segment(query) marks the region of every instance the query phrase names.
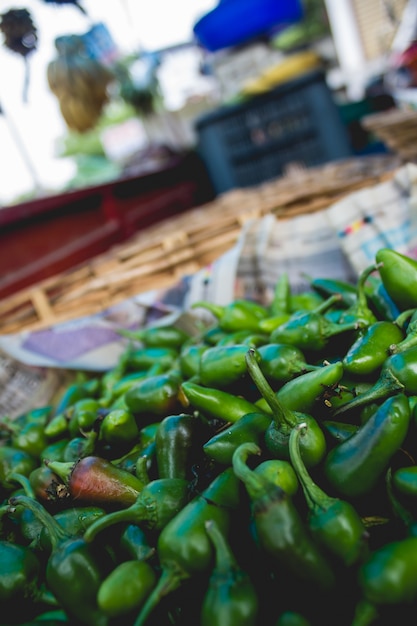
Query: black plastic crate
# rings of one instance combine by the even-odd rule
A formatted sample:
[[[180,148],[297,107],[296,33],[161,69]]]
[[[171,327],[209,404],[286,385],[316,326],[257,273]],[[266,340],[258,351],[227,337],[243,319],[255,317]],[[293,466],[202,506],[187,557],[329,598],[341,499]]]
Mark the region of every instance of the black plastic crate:
[[[308,167],[323,164],[329,161],[349,157],[353,154],[347,129],[322,71],[313,71],[239,105],[224,106],[197,119],[195,125],[199,153],[206,166],[216,192],[220,193],[232,188],[252,186],[281,175],[288,164],[297,163]]]

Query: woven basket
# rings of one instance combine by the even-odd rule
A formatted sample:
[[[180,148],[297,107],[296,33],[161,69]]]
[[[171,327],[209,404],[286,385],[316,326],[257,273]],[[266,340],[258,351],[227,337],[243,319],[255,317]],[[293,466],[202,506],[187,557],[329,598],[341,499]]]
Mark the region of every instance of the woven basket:
[[[417,111],[392,108],[387,111],[375,113],[363,117],[361,121],[364,128],[374,134],[394,153],[404,162],[417,162]]]
[[[122,300],[153,289],[164,289],[178,282],[182,276],[193,274],[211,263],[235,245],[245,221],[272,213],[279,219],[289,219],[295,216],[322,210],[355,190],[378,183],[390,177],[399,165],[398,159],[384,155],[345,160],[309,169],[290,169],[284,176],[255,187],[229,191],[207,204],[194,208],[139,232],[133,238],[86,263],[16,293],[0,302],[0,334],[38,329],[72,319],[97,313]]]

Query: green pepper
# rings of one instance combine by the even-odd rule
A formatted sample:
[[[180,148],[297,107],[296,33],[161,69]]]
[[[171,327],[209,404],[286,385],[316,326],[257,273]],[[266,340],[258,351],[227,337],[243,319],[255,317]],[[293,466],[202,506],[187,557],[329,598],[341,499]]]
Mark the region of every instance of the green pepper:
[[[147,377],[140,381],[124,394],[125,402],[129,409],[137,416],[144,416],[163,417],[170,413],[174,413],[180,406],[178,395],[180,387],[180,378],[176,373],[170,372],[166,373]]]
[[[41,563],[33,551],[28,547],[15,544],[4,540],[0,540],[0,560],[1,564],[0,573],[0,600],[4,620],[7,615],[12,615],[14,620],[19,617],[22,619],[33,611],[33,603],[38,599],[42,572]]]
[[[417,465],[411,465],[409,466],[396,468],[392,475],[392,483],[395,489],[400,493],[407,496],[417,497]]]
[[[343,376],[343,365],[341,361],[337,361],[333,363],[327,363],[310,371],[300,375],[288,381],[281,386],[276,393],[277,398],[288,408],[295,411],[305,412],[309,412],[320,415],[323,409],[328,403],[329,398],[333,398],[335,389]],[[255,403],[258,409],[266,412],[271,413],[271,409],[267,401],[263,397]]]
[[[259,330],[263,333],[267,333],[268,336],[277,328],[288,321],[291,317],[291,313],[279,313],[271,317],[267,317],[259,322]]]
[[[382,281],[389,295],[401,311],[408,309],[417,307],[417,260],[392,249],[386,248],[380,248],[374,257],[379,265],[380,263],[379,272]]]
[[[128,559],[134,559],[144,561],[152,558],[155,554],[155,547],[150,542],[144,530],[135,524],[128,524],[122,533],[120,539],[120,547],[122,551]]]
[[[74,507],[57,512],[52,516],[66,532],[72,536],[83,536],[86,531],[95,521],[104,517],[106,513],[103,508],[92,506],[84,506],[82,507]],[[42,526],[39,536],[39,542],[40,546],[45,552],[50,553],[52,545],[47,526]]]
[[[245,343],[225,346],[214,346],[207,349],[201,356],[198,374],[200,384],[206,387],[213,387],[219,389],[226,389],[238,381],[245,381],[248,375],[246,363],[246,355],[248,347]],[[255,356],[260,360],[260,354],[255,350]]]
[[[410,421],[410,409],[407,397],[402,393],[387,399],[365,423],[359,427],[357,431],[345,441],[333,447],[325,458],[323,468],[325,476],[329,483],[341,496],[353,498],[370,493],[386,470],[392,457],[402,444],[407,434]]]
[[[341,298],[340,302],[344,309],[356,304],[358,296],[357,293],[357,287],[351,283],[346,281],[321,277],[308,280],[311,289],[319,294],[322,298],[326,299],[332,296],[339,294]]]
[[[322,460],[326,452],[326,440],[322,430],[311,415],[291,410],[283,404],[271,388],[263,375],[258,363],[253,357],[252,350],[247,352],[247,363],[249,372],[259,390],[271,408],[272,414],[272,420],[265,433],[265,444],[270,453],[279,458],[289,461],[289,439],[292,428],[301,422],[306,422],[309,426],[308,435],[303,443],[302,454],[304,460],[309,467],[316,465]]]
[[[99,437],[108,444],[116,448],[120,446],[123,447],[127,446],[137,440],[139,434],[139,430],[134,415],[129,411],[122,409],[112,409],[104,417],[100,426]]]
[[[0,448],[0,489],[9,493],[13,488],[13,484],[8,481],[8,473],[15,472],[28,476],[38,465],[36,458],[27,452],[12,446],[2,445]]]
[[[70,619],[87,626],[107,626],[108,622],[107,617],[98,609],[96,597],[101,583],[114,567],[106,551],[93,551],[92,547],[79,537],[74,537],[65,531],[40,503],[25,496],[18,496],[10,500],[11,507],[24,506],[33,512],[47,529],[51,541],[52,549],[46,564],[45,576],[46,584]]]
[[[208,439],[203,445],[203,450],[207,457],[218,463],[227,465],[231,464],[234,451],[240,444],[249,441],[262,445],[266,430],[271,422],[271,417],[264,413],[256,412],[245,414],[232,424],[228,424],[221,430]]]
[[[298,582],[306,582],[310,585],[316,585],[319,589],[328,590],[334,586],[335,582],[334,574],[328,562],[312,539],[298,511],[291,498],[285,491],[262,475],[257,474],[249,468],[246,462],[248,456],[260,453],[260,449],[255,444],[247,443],[238,447],[233,456],[233,468],[236,475],[243,483],[248,493],[251,503],[252,516],[257,544],[264,553],[270,556],[280,569],[289,572],[295,576]]]
[[[373,552],[365,563],[361,565],[358,574],[358,584],[363,597],[358,603],[351,626],[367,626],[376,620],[381,611],[385,611],[391,607],[399,609],[403,606],[412,606],[417,596],[417,537],[407,537],[400,540],[389,541]]]
[[[295,377],[320,367],[307,363],[305,356],[301,350],[295,346],[287,344],[277,343],[268,343],[258,348],[260,367],[268,382],[273,383],[283,384]]]
[[[405,336],[403,336],[399,342],[393,342],[389,349],[391,354],[402,352],[407,349],[416,345],[417,345],[417,309],[407,309],[400,314],[396,319],[395,323],[401,328],[405,329]]]
[[[120,335],[139,342],[143,343],[145,347],[170,348],[177,350],[190,338],[189,334],[180,328],[172,325],[161,325],[159,326],[152,326],[135,330],[121,329],[117,331]]]
[[[65,390],[61,395],[54,409],[53,416],[59,415],[71,407],[78,401],[85,398],[89,398],[93,397],[99,393],[101,385],[100,379],[96,378],[89,379],[79,373],[78,380],[67,386]]]
[[[311,351],[321,351],[328,346],[330,341],[337,336],[359,329],[359,322],[356,320],[352,320],[346,323],[335,323],[326,318],[324,314],[330,307],[341,299],[336,296],[332,296],[325,301],[321,303],[316,309],[309,311],[302,310],[292,314],[289,320],[285,322],[272,331],[270,338],[271,343],[281,343],[293,345],[302,350]]]
[[[63,452],[63,462],[74,462],[81,458],[95,454],[96,450],[96,446],[98,439],[98,434],[96,430],[91,430],[91,431],[72,438],[68,441],[64,451]],[[48,461],[53,459],[45,459]]]
[[[259,412],[258,407],[244,398],[222,390],[197,384],[190,381],[183,381],[180,388],[181,392],[180,398],[182,403],[185,408],[192,408],[199,411],[205,416],[222,420],[226,422],[235,422],[248,413]]]
[[[370,275],[365,284],[365,293],[370,306],[374,311],[379,320],[394,322],[400,313],[399,309],[388,293],[379,275]]]
[[[394,344],[398,344],[404,337],[402,330],[395,323],[387,321],[377,321],[367,327],[362,334],[357,337],[342,360],[344,372],[353,376],[366,377],[378,373],[383,364],[390,354],[390,347]]]
[[[126,508],[109,513],[92,524],[85,532],[84,539],[88,542],[93,541],[99,532],[111,526],[122,523],[136,524],[147,530],[160,532],[175,515],[185,506],[189,499],[188,481],[177,478],[161,478],[149,482],[143,489],[133,504]]]
[[[146,561],[128,560],[117,565],[101,583],[97,595],[97,603],[99,608],[104,614],[110,618],[120,618],[140,609],[156,584],[157,577],[153,568]]]
[[[323,298],[317,293],[308,288],[308,290],[298,293],[291,294],[290,299],[290,312],[292,313],[300,311],[310,311],[314,310],[318,307],[323,303]]]
[[[257,592],[247,572],[240,567],[232,551],[228,541],[214,520],[207,520],[205,524],[205,528],[214,548],[215,560],[213,568],[209,578],[208,586],[202,601],[200,626],[256,626],[259,612],[259,602]]]
[[[365,287],[366,282],[369,276],[378,269],[379,265],[374,263],[367,267],[360,273],[356,286],[357,297],[355,302],[346,310],[342,314],[339,320],[339,323],[343,324],[351,322],[356,322],[360,328],[361,332],[371,324],[375,323],[377,319],[374,313],[368,303]]]
[[[307,425],[300,424],[291,431],[289,446],[291,462],[303,489],[308,509],[308,524],[314,538],[323,548],[326,552],[332,555],[344,565],[350,567],[363,560],[368,553],[368,545],[369,535],[360,516],[355,508],[349,501],[329,496],[313,481],[304,464],[300,452],[300,437],[305,436]]]
[[[67,487],[72,500],[93,505],[107,507],[118,506],[127,507],[135,502],[144,485],[138,478],[129,472],[118,467],[106,459],[94,456],[85,457],[74,463],[55,462],[51,461],[47,466],[63,480]]]
[[[207,439],[209,429],[207,424],[200,416],[181,413],[179,414],[169,415],[162,419],[156,432],[155,438],[156,450],[156,459],[159,478],[178,478],[191,480],[193,476],[193,468],[196,463],[201,462],[203,444]]]
[[[184,379],[189,379],[199,374],[200,361],[203,354],[209,347],[209,346],[203,343],[198,344],[188,344],[181,348],[179,356],[179,365],[181,373]]]
[[[62,438],[45,446],[40,455],[39,458],[40,463],[43,464],[46,459],[51,460],[64,461],[64,453],[67,446],[70,440],[66,438]]]
[[[294,496],[298,491],[299,483],[297,476],[290,462],[280,459],[267,459],[258,464],[253,470],[257,474],[263,476],[282,489],[290,496]]]
[[[103,395],[99,400],[100,406],[105,408],[108,407],[113,408],[114,403],[118,400],[131,388],[140,380],[148,376],[150,370],[140,370],[138,371],[130,372],[121,377],[112,387],[108,389],[106,395]],[[161,370],[156,373],[163,373]]]
[[[340,406],[334,411],[334,416],[339,416],[345,412],[355,410],[373,402],[383,400],[393,395],[401,393],[408,395],[415,395],[417,392],[417,345],[402,352],[387,357],[382,366],[379,377],[370,388],[351,400]]]
[[[272,299],[268,306],[269,313],[272,317],[283,313],[285,314],[290,313],[291,287],[288,273],[283,271],[275,284],[273,295]]]
[[[325,431],[332,439],[333,443],[339,443],[344,441],[354,434],[358,430],[359,426],[355,424],[341,422],[336,420],[323,420],[321,424]]]
[[[192,304],[192,308],[203,308],[209,311],[214,315],[218,322],[219,327],[224,331],[229,332],[233,332],[241,330],[258,332],[260,328],[259,324],[260,320],[265,319],[269,314],[267,308],[253,301],[242,299],[237,299],[227,305],[219,305],[205,301],[199,301]]]
[[[160,602],[164,598],[179,588],[188,580],[197,575],[208,573],[213,559],[213,548],[205,528],[205,522],[209,520],[215,520],[221,531],[226,532],[230,526],[232,515],[242,504],[242,496],[238,479],[231,468],[227,468],[213,479],[211,483],[198,495],[193,498],[162,530],[157,540],[157,554],[161,570],[160,578],[134,623],[134,626],[143,626],[149,615]]]
[[[178,357],[178,350],[173,348],[163,347],[145,347],[143,348],[139,348],[133,351],[130,355],[128,366],[129,370],[133,371],[148,370],[153,366],[157,365],[164,368],[165,371],[172,367]]]

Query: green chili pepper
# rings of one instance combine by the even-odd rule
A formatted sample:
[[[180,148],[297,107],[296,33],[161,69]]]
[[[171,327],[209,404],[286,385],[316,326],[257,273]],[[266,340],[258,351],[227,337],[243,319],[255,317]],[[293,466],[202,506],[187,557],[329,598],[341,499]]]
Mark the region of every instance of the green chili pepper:
[[[417,465],[411,465],[404,467],[400,467],[395,470],[392,475],[392,482],[395,489],[400,493],[404,495],[413,497],[417,496]]]
[[[411,308],[417,307],[417,260],[392,249],[386,248],[380,248],[374,257],[379,265],[380,263],[379,272],[382,281],[389,295],[401,311]]]
[[[417,345],[417,309],[407,309],[398,316],[395,322],[400,328],[406,327],[405,334],[399,342],[392,342],[390,349],[390,354],[401,352]]]
[[[143,348],[139,348],[133,351],[130,355],[128,366],[130,371],[131,370],[136,372],[142,370],[148,370],[153,366],[157,365],[164,368],[165,371],[172,367],[178,357],[178,350],[166,347],[145,347]]]
[[[14,620],[20,617],[22,619],[29,614],[29,610],[37,600],[40,592],[40,583],[42,575],[42,570],[40,561],[33,551],[28,547],[14,544],[8,541],[0,540],[0,560],[1,564],[0,573],[0,598],[3,615],[3,620],[8,615],[12,615]]]
[[[117,565],[114,569],[102,582],[99,588],[97,596],[97,603],[99,608],[104,614],[110,618],[116,618],[123,617],[135,611],[139,610],[152,590],[155,586],[157,579],[154,569],[146,561],[128,560]]]
[[[169,348],[176,349],[180,348],[184,342],[190,339],[190,335],[180,328],[172,325],[159,326],[152,326],[135,330],[120,329],[117,331],[120,335],[139,342],[143,343],[145,347]]]
[[[312,365],[307,362],[305,356],[301,350],[295,346],[287,344],[277,343],[268,343],[258,348],[260,367],[268,382],[283,384],[295,377],[318,368],[319,366]]]
[[[165,478],[154,480],[145,485],[135,502],[127,508],[109,513],[92,524],[85,532],[84,539],[88,542],[93,541],[99,532],[111,526],[122,523],[136,524],[147,530],[161,531],[174,516],[185,506],[189,499],[189,486],[188,481],[177,478]]]
[[[254,472],[268,479],[269,481],[278,486],[287,494],[291,496],[295,495],[298,491],[299,483],[297,476],[290,462],[280,459],[268,459],[263,461],[253,468]]]
[[[249,455],[260,454],[260,449],[255,444],[247,443],[238,447],[233,456],[233,466],[235,474],[243,483],[248,493],[251,503],[252,515],[257,543],[262,551],[271,556],[281,569],[295,575],[296,579],[318,587],[324,590],[333,587],[335,583],[335,578],[331,568],[327,561],[311,538],[294,503],[285,491],[270,481],[265,477],[257,474],[247,466],[246,460]]]
[[[197,384],[190,381],[184,381],[181,385],[181,393],[180,398],[185,408],[192,408],[199,411],[205,416],[222,420],[226,422],[235,422],[246,414],[260,411],[257,406],[244,398],[222,390]]]
[[[205,522],[209,520],[215,520],[221,531],[226,532],[230,526],[232,513],[236,511],[242,504],[242,497],[239,481],[230,467],[216,476],[213,480],[201,493],[194,498],[162,529],[157,542],[157,554],[161,570],[161,575],[155,587],[135,621],[133,626],[143,626],[148,617],[161,600],[176,590],[187,580],[197,575],[209,572],[213,559],[213,548],[205,528]]]
[[[81,507],[74,507],[57,512],[52,516],[66,532],[72,536],[83,536],[87,529],[97,520],[101,519],[106,515],[106,511],[102,508],[93,506],[85,506]],[[52,549],[52,545],[47,526],[42,526],[39,536],[39,544],[42,550],[49,554]]]
[[[366,626],[376,620],[381,611],[385,611],[392,606],[398,608],[405,605],[411,606],[417,596],[417,537],[407,537],[400,540],[387,542],[372,553],[366,562],[361,565],[358,574],[358,583],[363,598],[358,603],[351,626]]]
[[[57,438],[61,438],[69,435],[69,421],[70,417],[64,412],[55,415],[49,422],[45,427],[45,434],[48,438],[53,440]]]
[[[394,322],[400,313],[399,309],[388,293],[379,275],[370,275],[365,284],[365,288],[366,296],[370,306],[374,311],[378,319]]]
[[[320,415],[323,409],[327,404],[328,400],[334,396],[334,389],[342,379],[343,375],[343,365],[341,361],[337,361],[333,363],[327,363],[311,371],[299,375],[283,384],[276,393],[277,398],[289,409],[302,412],[309,412]],[[271,413],[271,409],[264,397],[255,402],[257,408],[269,413]]]
[[[329,434],[332,439],[333,443],[339,443],[344,441],[354,434],[358,430],[359,426],[355,424],[347,423],[342,422],[334,420],[323,420],[321,424],[325,431],[325,432]]]
[[[346,281],[321,277],[319,278],[313,278],[309,280],[309,284],[312,289],[325,299],[338,294],[341,296],[340,304],[345,308],[349,307],[356,304],[358,296],[357,291],[357,287],[351,283]]]
[[[290,312],[292,313],[300,311],[310,311],[314,310],[318,307],[323,303],[323,299],[318,293],[311,290],[307,290],[303,292],[291,294],[290,299]]]
[[[262,445],[266,430],[271,422],[271,416],[260,412],[255,413],[248,413],[244,415],[235,422],[231,424],[227,424],[225,428],[208,439],[203,445],[203,450],[207,457],[218,463],[226,465],[231,464],[234,451],[240,444],[249,441]]]
[[[356,286],[357,297],[355,302],[346,310],[342,314],[340,318],[339,323],[343,324],[351,322],[356,322],[360,326],[361,332],[371,324],[375,323],[377,319],[374,313],[368,303],[365,287],[366,281],[370,275],[378,269],[379,265],[374,263],[367,267],[360,274]]]
[[[271,316],[275,316],[281,313],[290,313],[291,288],[288,272],[282,272],[275,285],[272,299],[268,306],[269,312]]]
[[[70,407],[71,407],[78,401],[85,398],[90,398],[99,393],[101,385],[100,379],[96,378],[86,379],[85,376],[80,374],[78,380],[70,385],[68,385],[56,404],[53,414],[55,416],[61,414]]]
[[[156,450],[156,459],[159,478],[179,478],[189,480],[193,477],[193,466],[202,459],[202,447],[207,438],[209,431],[208,425],[200,416],[181,413],[182,414],[169,415],[162,419],[156,432],[155,438]]]
[[[300,452],[300,437],[305,436],[307,425],[300,424],[291,431],[289,446],[291,462],[303,489],[308,509],[308,523],[314,538],[325,551],[335,557],[346,566],[350,567],[363,560],[368,553],[368,545],[369,535],[360,516],[353,505],[348,501],[329,496],[313,481],[304,464]]]
[[[383,400],[395,394],[403,393],[409,395],[415,395],[417,392],[417,345],[402,352],[389,356],[384,362],[381,369],[379,377],[375,383],[366,391],[338,407],[334,412],[333,416],[339,416],[345,412],[355,410],[373,402]]]
[[[179,365],[181,373],[184,379],[189,379],[199,374],[200,362],[203,353],[210,347],[202,342],[201,344],[189,344],[181,348],[179,356]]]
[[[345,323],[335,323],[326,318],[324,314],[330,307],[341,299],[336,296],[332,296],[322,303],[316,309],[309,311],[299,311],[293,314],[290,319],[279,326],[271,333],[270,338],[271,343],[281,343],[293,345],[302,350],[311,351],[320,351],[327,347],[334,337],[359,329],[359,320],[351,320]]]
[[[269,314],[267,308],[253,301],[241,299],[237,299],[227,305],[219,305],[205,301],[199,301],[192,304],[192,308],[203,308],[209,311],[214,315],[218,322],[219,327],[224,331],[229,332],[234,332],[239,330],[252,331],[258,332],[260,329],[259,324],[260,320],[265,319]]]
[[[46,459],[51,460],[56,460],[61,461],[65,460],[64,455],[65,450],[70,440],[66,438],[62,438],[45,446],[41,453],[39,457],[40,463],[43,464]]]
[[[259,329],[260,331],[269,335],[277,328],[288,321],[291,317],[291,313],[280,313],[272,317],[268,317],[264,319],[259,322]]]
[[[204,523],[206,531],[214,548],[215,558],[214,566],[209,579],[207,590],[202,600],[200,626],[256,626],[259,612],[259,602],[257,592],[247,572],[241,568],[236,559],[226,538],[214,520],[209,520]]]
[[[116,448],[120,446],[124,447],[136,441],[139,435],[139,430],[134,415],[129,411],[122,409],[113,409],[106,414],[101,422],[99,434],[100,438],[108,444]]]
[[[18,473],[27,476],[38,466],[37,459],[32,455],[27,452],[12,446],[2,445],[0,448],[0,489],[10,492],[14,487],[13,483],[8,481],[8,475],[12,472]]]
[[[134,559],[142,561],[150,559],[154,556],[156,551],[154,546],[150,542],[144,530],[135,524],[128,524],[122,533],[120,539],[120,547],[122,551],[126,555],[128,559]]]
[[[74,462],[81,458],[95,454],[96,450],[96,445],[98,438],[98,433],[94,430],[84,434],[85,435],[76,436],[69,440],[63,453],[63,462]],[[45,459],[48,461],[53,459]]]
[[[235,383],[246,379],[248,375],[246,363],[246,355],[248,347],[245,343],[225,346],[214,346],[208,349],[202,354],[198,374],[200,383],[206,387],[213,387],[219,389],[226,389]],[[260,356],[256,349],[254,352],[255,356],[260,361]]]
[[[385,472],[392,457],[402,444],[407,434],[410,421],[410,409],[407,397],[402,393],[387,399],[365,423],[350,437],[330,450],[324,461],[323,467],[325,476],[329,483],[340,495],[352,498],[367,494],[374,488],[379,479]]]
[[[101,378],[101,389],[100,393],[101,397],[100,400],[107,398],[112,395],[112,391],[114,387],[120,380],[126,372],[128,367],[131,354],[134,348],[132,344],[129,344],[125,351],[121,354],[115,367],[104,373]]]
[[[93,505],[106,507],[117,506],[127,507],[135,502],[144,485],[138,478],[127,471],[123,470],[104,458],[89,455],[74,463],[49,462],[47,466],[63,480],[69,491],[72,500]]]
[[[98,608],[96,598],[101,582],[110,572],[113,567],[113,563],[109,561],[108,554],[102,550],[96,553],[83,539],[67,533],[39,502],[25,496],[19,496],[11,499],[10,503],[13,507],[24,506],[33,512],[47,529],[51,541],[52,549],[46,565],[45,578],[48,587],[70,618],[88,626],[107,626],[108,621]]]
[[[400,328],[395,323],[387,321],[377,321],[366,328],[362,334],[358,336],[347,352],[342,361],[344,370],[348,375],[357,376],[369,376],[379,372],[380,369],[389,355],[392,344],[398,344],[405,337]]]
[[[316,465],[322,460],[326,452],[326,440],[322,430],[312,416],[304,413],[293,411],[283,404],[271,388],[262,373],[258,363],[253,357],[252,350],[247,352],[247,363],[249,372],[259,390],[271,408],[272,414],[272,420],[265,433],[265,444],[268,450],[274,455],[285,460],[289,460],[289,439],[292,428],[301,422],[305,422],[309,425],[308,434],[303,442],[302,455],[305,462],[309,467]]]
[[[91,429],[97,418],[100,407],[99,401],[94,398],[84,398],[74,403],[66,412],[69,418],[68,427],[69,433],[71,437],[79,436],[83,431]]]
[[[168,372],[163,374],[146,377],[125,393],[125,402],[129,409],[136,415],[149,415],[153,417],[163,417],[170,413],[174,413],[181,406],[178,397],[181,379],[176,373]]]

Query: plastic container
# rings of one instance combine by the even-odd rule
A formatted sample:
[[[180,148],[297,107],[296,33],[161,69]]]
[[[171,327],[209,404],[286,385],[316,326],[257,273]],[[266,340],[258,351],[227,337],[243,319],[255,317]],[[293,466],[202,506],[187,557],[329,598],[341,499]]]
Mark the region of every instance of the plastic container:
[[[295,163],[308,167],[353,155],[348,133],[322,71],[315,71],[283,84],[267,93],[254,97],[242,104],[221,107],[197,119],[195,125],[197,140],[197,149],[207,169],[216,193],[221,193],[232,188],[252,186],[281,175],[289,164]]]
[[[211,11],[203,16],[194,26],[193,31],[197,40],[203,47],[212,52],[229,47],[239,45],[249,40],[267,33],[273,30],[281,29],[302,19],[303,11],[301,0],[223,0]]]

